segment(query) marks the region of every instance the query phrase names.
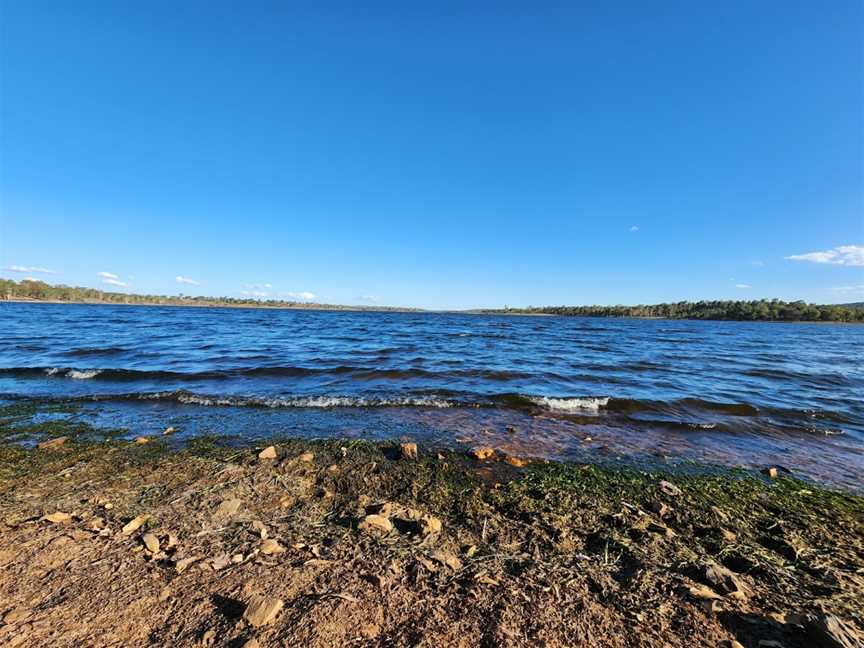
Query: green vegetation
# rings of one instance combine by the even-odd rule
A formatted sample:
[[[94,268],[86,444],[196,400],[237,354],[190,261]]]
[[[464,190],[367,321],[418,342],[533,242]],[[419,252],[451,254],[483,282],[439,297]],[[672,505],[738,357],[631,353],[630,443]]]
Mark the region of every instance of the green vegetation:
[[[331,305],[316,303],[274,299],[265,300],[247,297],[240,298],[222,297],[191,296],[180,294],[176,296],[164,295],[153,295],[117,292],[108,292],[92,288],[53,285],[37,280],[25,279],[19,282],[0,278],[0,300],[47,301],[51,302],[156,305],[237,307],[262,307],[308,309],[397,311],[419,310],[406,308]]]
[[[753,321],[864,322],[864,310],[853,305],[821,305],[809,304],[803,301],[785,302],[777,299],[769,300],[763,299],[747,301],[717,301],[681,302],[631,306],[564,306],[530,307],[523,309],[508,308],[483,312],[538,314],[546,314],[568,316],[650,318]]]

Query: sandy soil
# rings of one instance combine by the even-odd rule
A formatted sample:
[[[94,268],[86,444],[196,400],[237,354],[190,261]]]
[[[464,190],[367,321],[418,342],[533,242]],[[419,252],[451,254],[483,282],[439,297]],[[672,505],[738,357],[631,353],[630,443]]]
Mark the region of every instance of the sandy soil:
[[[28,451],[13,445],[0,446],[0,635],[2,646],[592,646],[854,646],[864,628],[864,499],[826,491],[796,480],[737,474],[682,476],[544,463],[515,467],[494,453],[484,460],[421,448],[418,458],[404,458],[398,445],[283,441],[259,458],[262,448],[232,449],[201,441],[182,451],[168,452],[162,443],[70,442]]]

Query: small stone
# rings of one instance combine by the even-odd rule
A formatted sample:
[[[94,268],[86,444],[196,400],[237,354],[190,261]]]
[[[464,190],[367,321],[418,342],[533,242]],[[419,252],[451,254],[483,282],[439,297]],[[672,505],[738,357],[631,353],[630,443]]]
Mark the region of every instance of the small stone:
[[[729,648],[744,648],[744,647],[741,643],[736,640],[732,639],[733,640],[729,640],[728,644]]]
[[[688,588],[688,593],[694,598],[701,600],[718,600],[722,598],[721,596],[711,589],[703,585],[699,585]]]
[[[287,495],[280,498],[279,505],[282,508],[289,508],[293,506],[296,501],[294,497],[290,495]]]
[[[256,638],[251,638],[244,643],[242,644],[242,648],[260,648],[260,644]]]
[[[670,496],[680,496],[682,493],[681,489],[677,486],[666,480],[660,480],[659,485],[661,491]]]
[[[439,549],[433,552],[430,556],[432,559],[446,566],[455,571],[457,571],[462,568],[462,563],[453,553],[448,551]]]
[[[722,609],[721,605],[719,601],[715,599],[709,599],[707,600],[702,600],[700,604],[704,611],[710,615],[716,614],[718,612]]]
[[[366,639],[374,639],[379,636],[380,632],[380,628],[377,624],[373,623],[369,623],[362,626],[361,631],[361,635]]]
[[[146,444],[150,442],[149,438],[145,436],[137,436],[139,437],[135,437],[134,442],[137,445],[142,445]]]
[[[241,553],[237,553],[239,554],[234,554],[231,558],[231,562],[235,564],[239,564],[243,562],[244,558],[243,554]]]
[[[64,444],[68,439],[69,437],[63,436],[44,441],[38,444],[37,447],[40,449],[49,449],[56,448]]]
[[[227,567],[231,562],[231,557],[227,554],[221,554],[215,558],[210,561],[210,565],[214,571],[218,571]]]
[[[267,555],[272,555],[284,552],[285,548],[275,539],[265,539],[262,543],[260,547],[260,553]]]
[[[417,443],[402,443],[400,447],[401,449],[401,455],[403,459],[409,460],[413,460],[417,459],[418,453]]]
[[[176,429],[173,427],[168,427],[163,431],[163,435],[170,435],[176,432]]]
[[[167,600],[171,596],[172,592],[170,588],[166,586],[167,587],[163,587],[159,594],[158,599],[159,602],[163,602]]]
[[[314,462],[314,455],[311,451],[307,451],[296,457],[300,462],[309,463]]]
[[[178,573],[182,573],[184,571],[189,567],[196,562],[200,560],[200,557],[196,556],[185,558],[180,560],[175,563],[175,568]]]
[[[42,519],[55,524],[65,523],[71,520],[71,515],[67,513],[58,511],[44,516]]]
[[[130,535],[136,531],[149,519],[149,515],[143,514],[134,518],[121,528],[121,532],[125,535]]]
[[[178,539],[175,533],[169,532],[167,535],[165,546],[166,549],[170,549],[176,547],[178,543]]]
[[[768,477],[772,479],[776,479],[778,476],[778,470],[776,467],[772,466],[765,469],[764,472]]]
[[[520,468],[527,466],[529,463],[529,460],[514,456],[508,455],[505,457],[505,461],[509,464],[515,467]]]
[[[284,605],[283,601],[277,598],[258,595],[253,595],[250,600],[244,612],[243,617],[248,623],[254,627],[264,626],[273,622],[281,610]]]
[[[216,637],[216,632],[212,629],[208,629],[202,636],[202,643],[208,646],[212,644]]]
[[[713,562],[707,562],[702,569],[702,575],[706,583],[715,589],[729,595],[735,595],[736,598],[746,598],[749,593],[737,575],[730,570],[723,566]]]
[[[359,531],[370,534],[385,534],[390,533],[393,529],[393,523],[387,518],[382,515],[372,514],[364,517],[357,527]]]
[[[262,540],[266,540],[268,536],[268,529],[260,520],[256,520],[251,523],[252,528],[257,532]]]
[[[737,536],[735,533],[724,528],[721,528],[720,531],[721,536],[725,542],[729,543],[733,543],[737,541]]]
[[[418,522],[419,531],[423,535],[427,535],[440,533],[442,529],[442,523],[440,519],[430,515],[422,516]]]
[[[154,534],[150,533],[146,533],[142,538],[143,543],[146,548],[151,554],[155,554],[159,552],[160,548],[160,543],[158,539]]]
[[[114,507],[113,503],[109,502],[105,502],[102,507],[106,510],[112,510]]]
[[[650,509],[658,515],[661,519],[666,517],[671,514],[673,509],[661,501],[657,500],[652,502],[649,506]]]
[[[478,460],[485,460],[495,455],[495,451],[493,448],[486,446],[473,448],[470,452],[471,456]]]
[[[270,460],[277,459],[278,455],[275,447],[271,445],[262,450],[258,455],[258,458],[262,460]]]
[[[15,608],[5,614],[2,619],[4,625],[12,625],[24,619],[28,616],[29,612],[27,609],[19,607],[20,608]]]
[[[223,500],[218,506],[215,515],[222,517],[228,517],[237,513],[242,503],[240,499],[234,498]]]

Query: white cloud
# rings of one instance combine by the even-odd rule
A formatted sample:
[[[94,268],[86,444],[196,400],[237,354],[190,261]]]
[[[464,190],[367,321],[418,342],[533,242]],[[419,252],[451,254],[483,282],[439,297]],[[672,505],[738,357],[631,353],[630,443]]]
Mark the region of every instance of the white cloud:
[[[266,291],[258,290],[244,290],[240,292],[242,295],[250,297],[259,298],[257,299],[268,297],[270,293]]]
[[[831,288],[832,291],[843,294],[864,294],[864,283],[859,285],[855,285],[839,286]]]
[[[314,293],[306,291],[290,291],[285,293],[284,292],[284,296],[294,299],[304,301],[312,301],[317,297]]]
[[[752,286],[748,284],[739,283],[735,285],[736,288],[741,289],[750,289]]]
[[[116,274],[108,272],[97,272],[96,275],[105,279],[109,279],[118,280],[119,278],[120,277]]]
[[[176,283],[180,284],[195,285],[200,285],[198,281],[190,278],[178,275],[175,279]]]
[[[797,255],[788,256],[784,259],[796,261],[806,261],[815,263],[848,266],[864,266],[864,246],[852,245],[847,245],[843,246],[839,246],[830,250],[813,252]]]
[[[629,228],[630,233],[631,232],[636,232],[640,230],[639,226],[635,225],[634,225]]]
[[[382,300],[380,297],[372,295],[365,295],[361,296],[355,297],[353,301],[356,302],[371,304],[375,305],[380,304]]]
[[[256,290],[260,291],[272,289],[272,284],[268,283],[264,283],[260,284],[244,284],[243,288],[247,291],[252,291]]]
[[[108,277],[103,277],[101,283],[121,287],[128,287],[129,285],[128,283],[120,280],[116,278]],[[105,274],[110,274],[109,272]]]
[[[43,267],[37,267],[17,265],[9,265],[11,266],[4,267],[3,270],[16,273],[35,274],[49,274],[52,275],[58,273],[54,271]],[[24,279],[30,279],[29,277]]]

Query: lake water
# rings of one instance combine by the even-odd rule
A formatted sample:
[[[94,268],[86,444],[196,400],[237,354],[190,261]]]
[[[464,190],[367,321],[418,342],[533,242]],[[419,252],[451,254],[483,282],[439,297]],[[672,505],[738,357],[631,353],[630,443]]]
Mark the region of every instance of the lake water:
[[[756,467],[777,463],[818,481],[861,490],[864,476],[864,326],[506,316],[433,313],[390,313],[1,303],[0,314],[0,400],[60,401],[77,405],[67,416],[100,426],[128,428],[130,435],[157,433],[169,425],[178,428],[178,438],[207,432],[258,439],[274,435],[412,439],[427,445],[491,444],[509,453],[547,458],[585,460],[613,457],[689,459],[716,464]]]

